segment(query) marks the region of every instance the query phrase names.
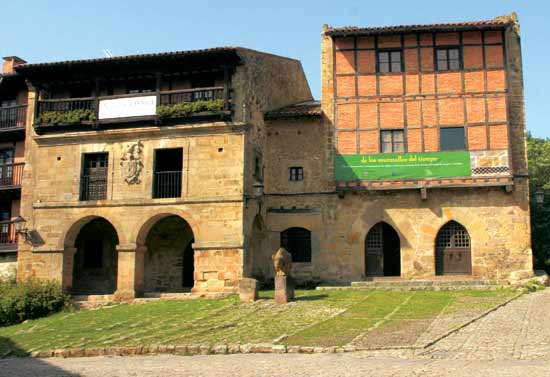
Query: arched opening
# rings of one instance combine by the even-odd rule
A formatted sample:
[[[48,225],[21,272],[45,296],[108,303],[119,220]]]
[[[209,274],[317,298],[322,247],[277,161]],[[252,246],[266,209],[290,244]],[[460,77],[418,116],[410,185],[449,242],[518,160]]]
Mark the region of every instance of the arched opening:
[[[113,294],[117,287],[117,257],[116,246],[119,242],[118,236],[116,231],[112,224],[103,218],[94,218],[81,228],[75,240],[76,253],[74,254],[72,293],[76,295],[86,295]]]
[[[365,242],[365,274],[368,277],[383,276],[401,276],[401,270],[400,241],[399,236],[392,226],[384,222],[380,222],[373,226],[368,233]]]
[[[311,262],[311,232],[305,228],[293,227],[294,228],[289,228],[281,232],[281,246],[285,248],[292,256],[292,261],[296,263],[307,263]]]
[[[470,237],[465,227],[455,221],[450,221],[443,226],[439,231],[436,238],[436,275],[444,275],[471,274],[471,242]]]
[[[146,252],[144,256],[144,281],[143,288],[145,292],[187,292],[194,286],[194,251],[192,245],[194,242],[194,234],[189,224],[179,216],[172,215],[163,218],[154,224],[148,233],[146,240]]]
[[[246,250],[245,267],[244,265],[245,276],[249,276],[254,277],[260,280],[265,280],[265,270],[269,265],[269,256],[266,255],[264,246],[265,242],[264,224],[260,215],[257,215],[253,221],[250,236],[249,248]]]

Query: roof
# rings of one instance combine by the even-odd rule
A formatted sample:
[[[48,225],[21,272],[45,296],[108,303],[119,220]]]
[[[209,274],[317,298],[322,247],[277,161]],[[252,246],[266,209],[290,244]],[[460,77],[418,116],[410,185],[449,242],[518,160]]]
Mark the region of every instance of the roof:
[[[274,110],[269,111],[265,113],[265,118],[268,119],[295,118],[307,117],[308,118],[320,117],[322,113],[320,101],[308,101],[290,105]]]
[[[513,13],[509,16],[503,16],[488,20],[446,23],[424,24],[403,25],[391,26],[369,27],[345,26],[347,27],[326,27],[324,31],[325,35],[336,36],[360,35],[389,34],[407,32],[459,31],[464,30],[474,30],[501,29],[512,24],[517,23],[517,16]]]
[[[17,72],[29,72],[38,71],[44,69],[60,67],[66,68],[79,67],[94,65],[110,65],[114,63],[146,62],[160,60],[171,60],[189,57],[195,57],[226,56],[234,55],[239,48],[237,47],[215,47],[215,48],[192,50],[187,50],[168,52],[153,53],[118,56],[100,58],[73,60],[28,64],[23,64],[16,67]]]

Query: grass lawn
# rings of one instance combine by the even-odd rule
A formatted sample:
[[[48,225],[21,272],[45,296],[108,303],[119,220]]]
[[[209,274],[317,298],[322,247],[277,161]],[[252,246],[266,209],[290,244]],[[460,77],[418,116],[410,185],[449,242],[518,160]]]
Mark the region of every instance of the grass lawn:
[[[177,301],[159,301],[142,304],[118,304],[93,310],[70,310],[44,318],[0,329],[0,354],[4,354],[11,348],[15,354],[63,348],[111,347],[147,345],[166,345],[272,343],[277,339],[284,345],[338,346],[350,344],[361,346],[383,346],[410,345],[425,336],[441,333],[494,306],[518,293],[512,290],[435,292],[429,291],[405,292],[377,291],[345,291],[296,291],[297,300],[287,305],[275,305],[271,299],[273,292],[261,292],[261,300],[254,303],[241,303],[236,295],[217,300],[200,299]]]

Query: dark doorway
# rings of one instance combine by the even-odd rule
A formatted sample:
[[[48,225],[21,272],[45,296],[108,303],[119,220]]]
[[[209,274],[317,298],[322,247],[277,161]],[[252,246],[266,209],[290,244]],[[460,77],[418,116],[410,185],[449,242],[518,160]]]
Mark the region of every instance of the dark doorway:
[[[401,271],[400,266],[401,262],[400,255],[400,241],[399,236],[395,230],[388,223],[381,222],[372,227],[367,236],[365,242],[366,257],[365,258],[365,273],[367,277],[384,276],[401,276]]]
[[[147,250],[144,262],[144,292],[186,292],[194,286],[194,251],[192,247],[194,240],[194,235],[192,229],[186,221],[178,216],[167,216],[160,220],[152,227],[147,236],[146,241]]]
[[[116,246],[118,243],[118,236],[113,226],[106,220],[102,218],[96,218],[84,226],[80,231],[75,243],[77,251],[74,257],[73,276],[73,286],[72,293],[77,295],[110,294],[114,293],[116,289],[117,275],[117,257]]]
[[[183,160],[183,148],[175,148],[173,149],[159,149],[155,150],[154,179],[153,198],[176,198],[181,197]]]
[[[436,275],[454,275],[471,274],[471,242],[470,237],[466,229],[460,224],[454,221],[450,221],[442,227],[438,233],[436,240]]]
[[[188,244],[183,253],[183,260],[182,283],[182,287],[188,288],[192,288],[194,284],[194,251],[191,245],[195,242],[193,238]]]
[[[280,245],[286,249],[292,256],[292,262],[301,263],[311,263],[311,232],[305,228],[293,227],[294,228],[289,228],[281,232],[281,240]]]

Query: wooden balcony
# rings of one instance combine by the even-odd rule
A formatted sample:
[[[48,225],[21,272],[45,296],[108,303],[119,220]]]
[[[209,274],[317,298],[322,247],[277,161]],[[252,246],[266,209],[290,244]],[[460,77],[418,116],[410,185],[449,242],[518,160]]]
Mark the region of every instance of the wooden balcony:
[[[27,105],[15,105],[17,106],[4,107],[0,107],[0,132],[18,131],[24,134],[26,119]]]
[[[17,163],[15,164],[10,164],[0,165],[0,190],[20,189],[23,175],[24,163]]]
[[[17,251],[17,235],[15,231],[14,221],[0,221],[0,252],[13,252]]]
[[[146,124],[159,124],[172,122],[176,119],[186,118],[192,120],[197,120],[212,117],[226,117],[230,115],[231,101],[226,87],[215,87],[166,91],[157,91],[144,93],[109,96],[61,99],[48,99],[38,100],[36,104],[36,116],[34,124],[36,131],[49,129],[72,128],[77,129],[98,128],[103,125],[129,123],[134,124],[142,122]],[[152,103],[156,104],[156,109],[147,115],[139,114],[132,115],[131,111],[121,116],[106,116],[100,111],[103,101],[118,100],[137,100],[141,99],[154,100]]]

